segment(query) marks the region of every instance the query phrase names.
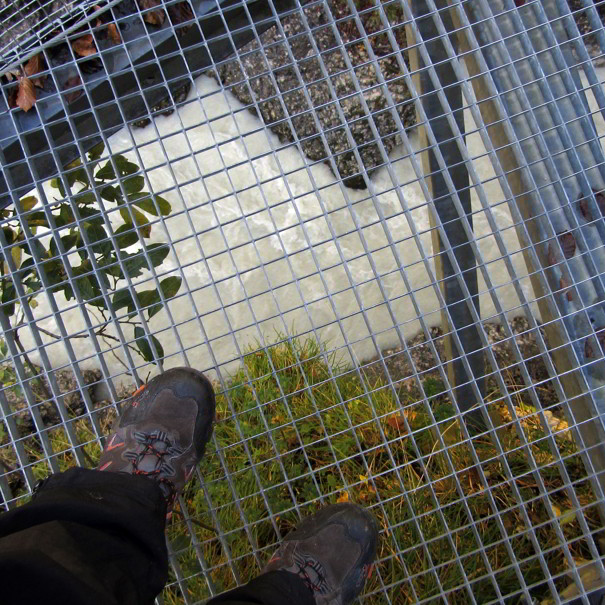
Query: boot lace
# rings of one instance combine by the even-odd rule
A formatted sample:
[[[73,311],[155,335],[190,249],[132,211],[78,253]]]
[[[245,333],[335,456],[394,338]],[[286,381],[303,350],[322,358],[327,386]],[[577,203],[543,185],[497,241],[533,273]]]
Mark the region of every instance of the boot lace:
[[[305,583],[311,591],[321,594],[326,594],[329,590],[329,588],[324,569],[320,562],[308,556],[305,556],[299,553],[295,553],[293,558],[296,568],[295,572]]]
[[[124,458],[129,459],[133,466],[133,474],[152,477],[158,482],[168,502],[175,500],[177,490],[174,484],[168,477],[175,475],[175,469],[169,461],[183,453],[183,449],[177,446],[165,431],[156,430],[151,432],[135,432],[134,436],[139,448],[124,453]]]

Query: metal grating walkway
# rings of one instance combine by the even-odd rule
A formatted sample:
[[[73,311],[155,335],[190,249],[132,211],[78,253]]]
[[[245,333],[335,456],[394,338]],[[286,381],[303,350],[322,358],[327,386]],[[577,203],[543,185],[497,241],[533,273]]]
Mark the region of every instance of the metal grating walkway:
[[[214,440],[166,531],[173,571],[160,603],[197,603],[254,577],[298,519],[328,502],[352,500],[371,509],[381,523],[380,559],[362,600],[368,603],[590,603],[605,583],[603,562],[605,358],[604,262],[605,170],[604,156],[605,2],[550,0],[384,0],[205,2],[123,0],[47,8],[40,30],[27,40],[17,18],[0,2],[0,18],[11,36],[0,39],[0,261],[0,493],[5,509],[26,502],[37,480],[75,465],[95,467],[108,426],[123,400],[150,375],[179,364],[197,367],[215,382],[218,410]],[[35,15],[24,1],[15,3],[22,16]]]

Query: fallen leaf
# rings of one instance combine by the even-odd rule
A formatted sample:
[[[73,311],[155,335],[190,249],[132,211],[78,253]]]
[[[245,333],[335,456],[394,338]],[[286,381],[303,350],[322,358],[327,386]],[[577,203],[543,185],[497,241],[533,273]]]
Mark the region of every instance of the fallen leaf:
[[[64,86],[64,90],[76,87],[81,85],[82,83],[80,76],[76,75],[71,77],[67,79]],[[82,95],[83,91],[82,89],[79,89],[66,94],[65,98],[68,103],[72,103],[73,102]]]
[[[84,57],[96,54],[97,50],[95,46],[94,41],[92,34],[87,34],[77,39],[72,42],[72,47],[75,53],[80,56]]]
[[[346,492],[346,491],[342,493],[337,500],[337,503],[344,503],[349,501],[349,497],[348,492]]]
[[[145,13],[143,17],[145,22],[152,25],[161,26],[164,22],[166,17],[165,12],[161,9],[157,10],[149,10]],[[139,6],[143,10],[152,9],[156,7],[160,4],[159,0],[138,0]]]
[[[565,291],[566,290],[565,294],[568,301],[573,301],[573,295],[572,290],[567,290],[571,285],[568,281],[563,275],[560,279],[560,289]]]
[[[120,44],[122,40],[121,37],[119,30],[116,24],[114,23],[109,23],[107,27],[110,39],[116,44]]]
[[[551,502],[551,506],[556,516],[559,517],[561,516],[561,510],[558,506]]]
[[[19,78],[19,86],[17,96],[15,101],[18,107],[19,107],[26,112],[32,108],[36,101],[36,97],[34,85],[30,79],[26,77]]]
[[[576,249],[576,243],[575,238],[572,232],[566,232],[559,235],[558,239],[564,254],[565,258],[568,260],[574,256]]]
[[[172,24],[176,26],[182,23],[189,22],[194,18],[194,14],[189,3],[189,2],[184,1],[176,4],[173,4],[166,8]],[[191,27],[193,23],[190,23],[182,27],[177,30],[177,33],[181,35],[185,34]]]
[[[563,511],[558,515],[560,525],[564,525],[573,522],[576,518],[576,511],[573,509],[567,509]]]
[[[584,346],[584,350],[585,358],[592,358],[594,354],[592,346],[588,337],[585,341]]]
[[[44,61],[41,53],[36,54],[24,65],[24,71],[26,76],[30,77],[34,76],[39,73],[44,69]],[[45,79],[48,76],[44,75],[32,79],[33,84],[39,88],[43,88]]]
[[[408,432],[405,426],[405,418],[401,414],[396,416],[392,416],[387,420],[387,424],[398,432],[404,434]]]

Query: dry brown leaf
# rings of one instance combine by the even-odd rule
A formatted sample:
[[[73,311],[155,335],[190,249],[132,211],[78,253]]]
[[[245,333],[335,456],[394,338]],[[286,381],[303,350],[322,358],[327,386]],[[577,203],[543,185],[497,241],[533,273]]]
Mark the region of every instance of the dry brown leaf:
[[[164,22],[166,17],[165,12],[161,9],[157,10],[150,10],[144,14],[144,21],[152,25],[161,26]],[[160,4],[159,0],[139,0],[139,5],[142,10],[151,9],[156,7]]]
[[[579,203],[579,208],[582,215],[585,220],[589,222],[593,220],[592,214],[589,206],[588,201],[580,196]]]
[[[23,77],[19,79],[19,87],[15,102],[17,106],[26,112],[32,108],[36,101],[36,95],[33,82],[28,77]]]
[[[571,285],[567,279],[563,276],[560,279],[560,288],[563,290],[567,290],[570,286]],[[573,301],[573,294],[571,290],[566,291],[566,297],[569,302]]]
[[[24,65],[24,71],[26,76],[30,77],[34,76],[39,73],[44,69],[44,61],[41,53],[36,54]],[[48,76],[44,75],[32,79],[33,84],[39,88],[43,88],[45,79]]]
[[[403,415],[398,415],[396,416],[392,416],[387,420],[387,424],[391,427],[396,430],[402,434],[408,433],[405,424],[405,419]]]
[[[576,243],[575,238],[572,232],[566,232],[559,235],[559,242],[563,251],[564,256],[568,260],[574,256],[576,249]]]
[[[548,253],[547,260],[549,265],[553,265],[557,263],[557,255],[556,246],[554,246],[552,241],[548,246]]]
[[[173,25],[178,25],[182,23],[191,22],[194,17],[194,14],[188,1],[184,1],[176,4],[173,4],[167,7],[169,17]],[[177,34],[184,35],[192,27],[192,23],[188,23],[188,24],[177,29]]]
[[[118,44],[120,44],[122,40],[121,37],[120,32],[116,24],[114,23],[109,23],[107,27],[110,39],[111,39],[113,43]]]
[[[81,85],[82,83],[80,76],[76,75],[69,78],[66,80],[64,87],[65,90]],[[81,96],[83,92],[82,89],[79,89],[66,94],[65,98],[68,103],[71,103]]]
[[[347,502],[349,501],[349,497],[348,492],[344,491],[339,497],[337,500],[337,503],[342,503]]]
[[[72,42],[72,47],[75,53],[80,56],[84,57],[96,54],[97,50],[95,46],[94,41],[92,34],[87,34],[73,41]]]

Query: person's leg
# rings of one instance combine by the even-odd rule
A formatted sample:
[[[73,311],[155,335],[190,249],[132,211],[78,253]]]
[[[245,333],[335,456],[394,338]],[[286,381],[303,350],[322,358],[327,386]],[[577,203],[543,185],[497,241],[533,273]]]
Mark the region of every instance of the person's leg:
[[[249,583],[210,600],[207,605],[245,605],[250,604],[275,605],[346,605],[353,602],[363,589],[366,579],[370,576],[377,549],[378,533],[376,522],[373,516],[359,506],[343,503],[324,507],[315,514],[304,519],[292,533],[288,534],[261,574]]]
[[[167,578],[168,562],[164,532],[166,512],[166,501],[157,483],[141,477],[76,468],[48,477],[29,504],[0,515],[0,600],[5,603],[47,603],[109,605],[121,603],[149,604],[162,589]]]
[[[261,574],[246,584],[242,586],[222,594],[208,601],[206,605],[317,605],[312,592],[296,574],[282,570],[278,570]]]
[[[211,435],[215,404],[211,383],[200,373],[186,368],[176,368],[166,372],[138,390],[115,423],[101,457],[99,470],[75,469],[49,477],[28,504],[0,516],[0,601],[10,603],[113,604],[137,605],[151,603],[166,581],[168,567],[164,533],[166,515],[202,457],[205,446]]]

